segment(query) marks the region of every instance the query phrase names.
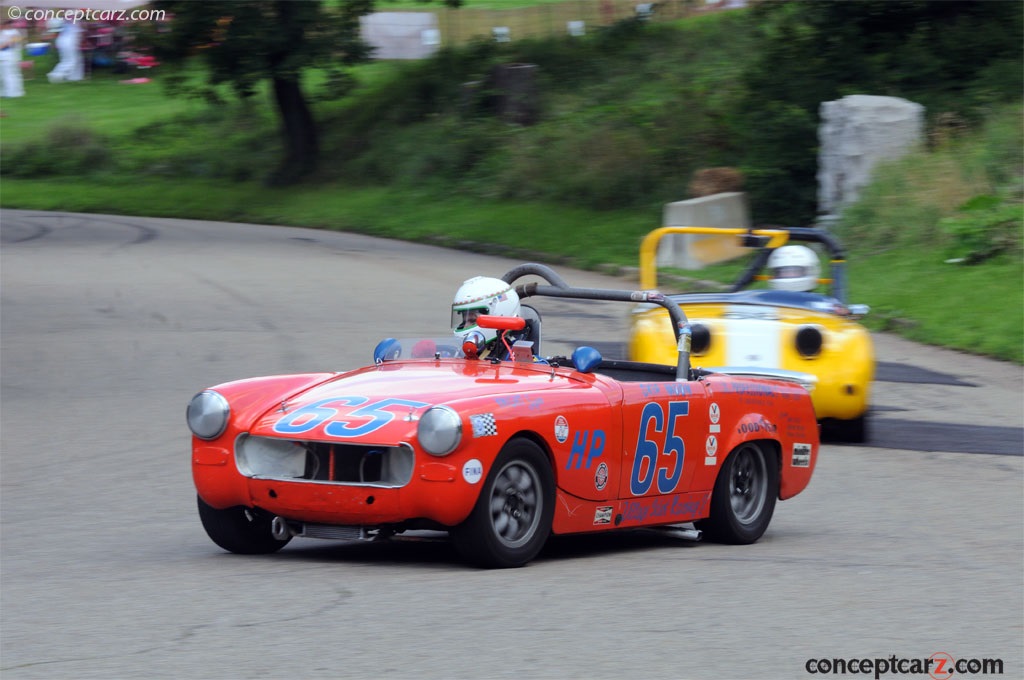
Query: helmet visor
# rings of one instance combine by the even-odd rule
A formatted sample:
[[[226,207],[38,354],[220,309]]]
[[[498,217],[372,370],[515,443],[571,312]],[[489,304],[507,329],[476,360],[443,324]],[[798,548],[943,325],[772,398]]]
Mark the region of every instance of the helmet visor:
[[[461,332],[475,328],[477,325],[477,318],[483,314],[487,314],[489,308],[485,307],[475,307],[467,309],[453,309],[452,314],[452,329],[456,332]]]
[[[795,265],[776,267],[773,271],[773,278],[780,279],[789,279],[805,277],[809,275],[808,268],[803,266]]]

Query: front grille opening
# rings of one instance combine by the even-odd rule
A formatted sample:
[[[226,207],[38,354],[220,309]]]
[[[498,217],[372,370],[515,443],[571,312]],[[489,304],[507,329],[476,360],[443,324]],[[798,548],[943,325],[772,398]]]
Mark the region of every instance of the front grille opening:
[[[242,435],[236,443],[236,465],[242,474],[251,478],[304,480],[329,483],[358,484],[393,487],[406,485],[411,480],[413,465],[413,451],[407,446],[372,446],[337,443],[307,442]]]

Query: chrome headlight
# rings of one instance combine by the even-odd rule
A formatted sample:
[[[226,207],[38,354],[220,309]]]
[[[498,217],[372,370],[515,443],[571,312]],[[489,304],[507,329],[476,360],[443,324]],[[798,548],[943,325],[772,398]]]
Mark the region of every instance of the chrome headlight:
[[[189,428],[199,438],[209,440],[217,438],[225,431],[230,413],[230,408],[226,399],[216,391],[206,390],[194,396],[187,408],[186,416]]]
[[[460,443],[462,432],[462,424],[459,416],[452,408],[445,406],[436,406],[427,410],[420,420],[418,427],[418,440],[425,451],[436,456],[445,456],[452,452]]]

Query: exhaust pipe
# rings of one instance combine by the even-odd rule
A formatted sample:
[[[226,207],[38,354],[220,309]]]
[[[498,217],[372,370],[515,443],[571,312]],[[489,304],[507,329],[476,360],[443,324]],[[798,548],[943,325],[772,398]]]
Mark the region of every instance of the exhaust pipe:
[[[282,541],[290,539],[293,534],[285,519],[280,516],[275,516],[271,523],[271,533],[276,540]]]

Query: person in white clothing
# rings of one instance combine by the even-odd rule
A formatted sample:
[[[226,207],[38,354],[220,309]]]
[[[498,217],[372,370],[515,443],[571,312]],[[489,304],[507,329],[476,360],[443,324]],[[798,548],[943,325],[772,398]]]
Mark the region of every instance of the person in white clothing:
[[[7,97],[24,97],[23,79],[20,66],[22,56],[21,43],[23,39],[22,33],[8,21],[4,21],[2,30],[0,30],[0,80],[3,84],[0,88],[0,96]]]
[[[59,61],[55,68],[48,74],[48,79],[52,82],[79,81],[84,78],[84,64],[80,49],[81,29],[75,22],[65,21],[59,31],[55,43],[59,56]]]

